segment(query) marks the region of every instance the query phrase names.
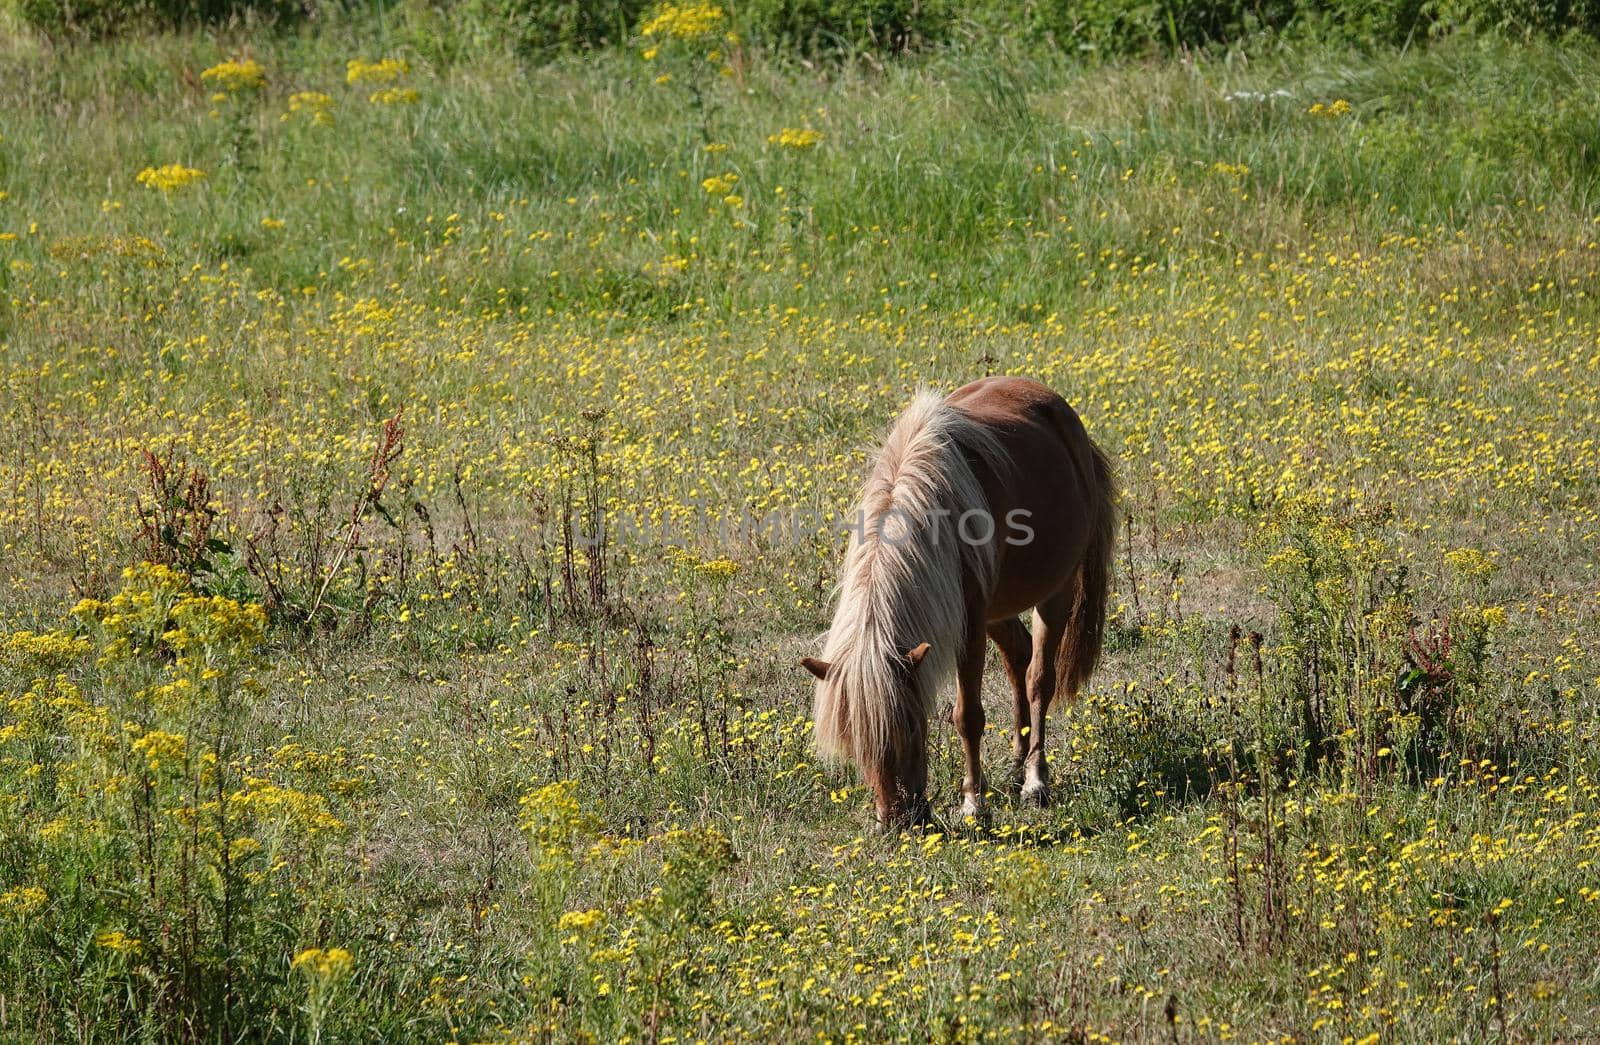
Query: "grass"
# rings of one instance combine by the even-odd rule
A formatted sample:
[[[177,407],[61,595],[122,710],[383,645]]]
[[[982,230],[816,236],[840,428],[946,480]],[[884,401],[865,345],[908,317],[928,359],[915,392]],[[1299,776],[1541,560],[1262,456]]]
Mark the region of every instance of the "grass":
[[[688,1038],[1539,1039],[1581,1036],[1595,1025],[1596,676],[1597,348],[1593,45],[1458,40],[1373,55],[1290,47],[1088,67],[1057,58],[962,50],[820,69],[736,50],[723,77],[693,41],[525,67],[500,54],[348,84],[346,60],[408,52],[379,25],[330,23],[299,36],[157,36],[59,51],[19,30],[0,41],[0,342],[6,395],[0,399],[0,797],[0,1031],[19,1038]],[[876,838],[858,781],[810,754],[803,655],[825,623],[841,534],[814,521],[845,510],[872,442],[913,390],[1003,371],[1038,375],[1064,392],[1120,465],[1127,517],[1109,658],[1080,702],[1053,718],[1057,807],[1034,813],[997,794],[994,828]],[[248,51],[266,82],[217,99],[202,70]],[[937,802],[954,801],[959,755],[941,723],[931,766]],[[599,509],[653,534],[584,548]],[[814,520],[794,539],[729,527],[771,513]],[[1007,744],[999,668],[990,685],[992,776]],[[206,176],[165,193],[134,178],[171,162]],[[329,123],[287,102],[298,91],[326,93]],[[787,127],[819,132],[806,149],[768,141]]]

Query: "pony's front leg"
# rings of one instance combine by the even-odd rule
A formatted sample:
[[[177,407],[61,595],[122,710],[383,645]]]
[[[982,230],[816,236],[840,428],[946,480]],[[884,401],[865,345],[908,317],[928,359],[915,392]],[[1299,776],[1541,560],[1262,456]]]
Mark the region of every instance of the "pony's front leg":
[[[951,719],[961,740],[964,760],[963,799],[960,811],[961,816],[982,819],[986,816],[985,795],[986,788],[981,763],[981,743],[985,725],[985,714],[982,702],[982,680],[986,650],[984,629],[978,628],[965,645],[957,666],[957,693]]]

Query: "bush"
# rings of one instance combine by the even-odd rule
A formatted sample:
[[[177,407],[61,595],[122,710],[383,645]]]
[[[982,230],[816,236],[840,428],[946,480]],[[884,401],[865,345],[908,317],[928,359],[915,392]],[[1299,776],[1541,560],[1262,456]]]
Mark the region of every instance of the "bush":
[[[961,6],[948,0],[747,0],[734,6],[735,20],[752,40],[770,47],[795,50],[808,54],[861,50],[902,51],[924,43],[948,40],[960,18]]]
[[[426,0],[413,0],[400,9],[404,37],[429,59],[455,61],[482,51],[508,45],[519,54],[538,57],[617,44],[627,40],[650,5],[649,0],[468,0],[455,4],[443,4]]]
[[[408,42],[433,59],[459,60],[488,48],[508,45],[519,54],[538,57],[626,42],[659,5],[649,0],[473,0],[446,6],[431,0],[413,0],[401,10]],[[902,51],[920,43],[945,41],[957,24],[955,7],[947,0],[751,0],[720,5],[745,37],[770,48],[812,54],[848,51]]]
[[[1188,0],[1045,0],[990,0],[969,7],[965,14],[969,31],[982,38],[1002,36],[1072,52],[1111,55],[1235,38],[1264,25],[1276,25],[1287,19],[1292,4],[1259,4],[1242,2],[1198,3]],[[1285,9],[1274,14],[1272,7]]]
[[[212,23],[249,19],[272,22],[298,19],[310,13],[312,0],[11,0],[12,6],[25,21],[49,35],[57,37],[107,37],[147,28],[169,28],[198,23]]]
[[[1065,50],[1111,55],[1159,49],[1198,46],[1241,39],[1263,31],[1280,31],[1360,46],[1393,45],[1459,31],[1496,31],[1518,36],[1537,33],[1600,32],[1600,3],[1595,0],[1266,0],[1224,0],[1213,4],[1197,0],[982,0],[961,13],[980,37],[1005,36]]]
[[[1362,46],[1392,44],[1459,31],[1496,31],[1510,34],[1600,32],[1600,0],[1095,0],[863,0],[722,0],[721,6],[746,38],[766,47],[812,55],[866,51],[894,52],[961,39],[1000,40],[1108,56],[1237,40],[1262,31],[1280,30]],[[402,0],[397,7],[405,39],[430,58],[454,60],[506,45],[521,54],[539,57],[625,42],[658,4],[646,0]],[[107,36],[135,29],[245,19],[288,21],[310,14],[319,0],[7,0],[26,21],[54,36]]]

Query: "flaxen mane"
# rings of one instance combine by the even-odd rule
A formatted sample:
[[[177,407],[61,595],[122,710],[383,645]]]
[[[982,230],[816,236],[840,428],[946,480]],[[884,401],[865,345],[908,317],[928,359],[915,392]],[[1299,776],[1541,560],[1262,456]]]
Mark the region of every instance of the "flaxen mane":
[[[995,580],[994,544],[962,541],[958,528],[963,512],[989,510],[986,497],[969,461],[975,457],[997,472],[1005,467],[1006,455],[992,434],[932,391],[922,391],[894,423],[864,486],[852,521],[853,531],[842,572],[839,601],[822,655],[833,665],[826,683],[817,687],[814,711],[817,747],[825,756],[854,758],[864,766],[880,764],[898,738],[921,734],[940,684],[951,672],[967,629],[964,575],[973,577],[977,591],[986,597]],[[902,686],[906,651],[925,641],[932,646],[925,661],[913,674],[914,686]],[[973,520],[968,532],[982,534],[993,519]]]

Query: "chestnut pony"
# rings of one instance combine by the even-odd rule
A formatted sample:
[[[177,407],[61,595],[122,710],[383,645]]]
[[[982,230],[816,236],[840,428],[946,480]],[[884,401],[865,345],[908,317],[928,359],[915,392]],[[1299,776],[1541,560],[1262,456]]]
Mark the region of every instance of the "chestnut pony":
[[[985,720],[981,697],[987,635],[999,649],[1016,698],[1013,777],[1024,801],[1043,805],[1050,796],[1044,745],[1047,709],[1059,690],[1071,699],[1088,678],[1100,654],[1116,515],[1113,469],[1069,405],[1045,385],[1017,377],[990,377],[966,385],[945,398],[925,390],[893,424],[861,493],[840,582],[839,600],[821,658],[802,661],[817,681],[814,709],[817,748],[823,755],[856,761],[875,796],[877,818],[887,828],[926,821],[927,736],[938,687],[953,670],[958,681],[952,720],[961,740],[965,765],[961,814],[981,817],[985,813],[980,747]],[[1031,632],[1017,617],[1031,607],[1035,615]]]

